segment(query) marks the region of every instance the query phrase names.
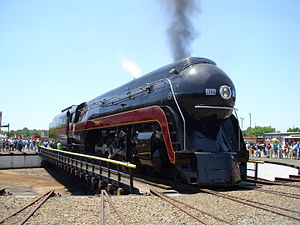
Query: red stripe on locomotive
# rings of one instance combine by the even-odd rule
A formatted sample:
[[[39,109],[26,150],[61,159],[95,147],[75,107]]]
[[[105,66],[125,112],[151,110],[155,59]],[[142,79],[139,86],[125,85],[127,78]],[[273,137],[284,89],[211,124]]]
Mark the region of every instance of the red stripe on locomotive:
[[[173,163],[175,163],[175,153],[172,144],[169,131],[167,118],[163,110],[158,106],[153,106],[125,112],[112,115],[82,122],[71,125],[69,127],[70,132],[76,132],[86,130],[99,129],[101,128],[112,127],[135,124],[154,121],[158,122],[161,128],[163,136],[169,159]],[[51,131],[54,132],[56,131]]]

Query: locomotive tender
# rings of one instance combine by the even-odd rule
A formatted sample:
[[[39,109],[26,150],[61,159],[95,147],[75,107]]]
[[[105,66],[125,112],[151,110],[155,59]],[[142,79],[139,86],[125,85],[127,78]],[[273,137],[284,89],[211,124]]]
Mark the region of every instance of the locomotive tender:
[[[57,115],[49,127],[49,137],[61,142],[64,149],[98,155],[122,161],[127,161],[137,164],[139,168],[153,172],[157,172],[169,177],[182,179],[187,183],[199,185],[233,185],[246,176],[246,163],[249,157],[245,147],[237,119],[233,114],[236,95],[235,87],[229,77],[210,59],[189,57],[156,70],[91,100],[80,104],[71,106],[63,110],[61,114]]]

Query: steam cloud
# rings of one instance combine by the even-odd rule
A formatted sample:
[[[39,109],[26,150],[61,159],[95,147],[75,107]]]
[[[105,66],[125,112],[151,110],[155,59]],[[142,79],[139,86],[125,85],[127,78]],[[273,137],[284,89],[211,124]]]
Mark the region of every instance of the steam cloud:
[[[118,58],[121,65],[124,70],[128,72],[136,79],[136,78],[141,77],[141,69],[134,61],[130,60],[121,54],[119,53],[117,53]]]
[[[197,4],[196,5],[197,0],[158,0],[161,2],[167,7],[166,15],[168,15],[171,21],[167,30],[168,39],[168,43],[171,49],[173,60],[175,61],[182,58],[190,56],[191,50],[191,45],[193,41],[196,37],[197,33],[192,24],[191,18],[194,13],[200,9]]]

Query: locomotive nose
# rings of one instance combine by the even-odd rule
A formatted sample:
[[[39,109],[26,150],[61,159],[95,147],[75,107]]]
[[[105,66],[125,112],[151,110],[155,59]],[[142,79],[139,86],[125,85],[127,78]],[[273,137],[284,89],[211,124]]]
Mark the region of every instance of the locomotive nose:
[[[183,109],[193,118],[199,120],[199,119],[210,118],[224,119],[228,117],[232,114],[232,109],[235,103],[235,88],[232,82],[228,76],[221,69],[214,65],[208,64],[197,64],[188,68],[182,72],[183,76],[181,81],[178,86],[178,100]]]

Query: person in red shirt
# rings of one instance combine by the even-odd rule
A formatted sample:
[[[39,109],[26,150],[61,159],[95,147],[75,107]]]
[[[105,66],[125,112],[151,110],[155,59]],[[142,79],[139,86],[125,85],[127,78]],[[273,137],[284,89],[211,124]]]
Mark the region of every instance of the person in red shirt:
[[[267,156],[268,158],[272,158],[272,147],[269,141],[266,146],[268,153],[267,151]]]
[[[288,143],[286,143],[284,147],[284,157],[287,158],[289,157],[289,153],[290,147]]]

